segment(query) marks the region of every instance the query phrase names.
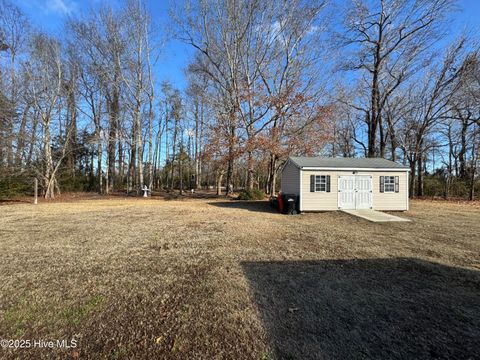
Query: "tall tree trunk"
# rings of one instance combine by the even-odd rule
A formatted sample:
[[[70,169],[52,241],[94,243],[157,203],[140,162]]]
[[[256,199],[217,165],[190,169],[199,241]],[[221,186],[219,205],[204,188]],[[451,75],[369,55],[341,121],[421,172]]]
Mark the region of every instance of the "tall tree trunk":
[[[416,165],[415,156],[411,157],[413,158],[409,158],[410,173],[409,176],[409,197],[412,198],[414,197],[415,191],[415,187],[416,169]]]
[[[95,179],[94,164],[94,155],[95,151],[89,149],[90,153],[90,158],[89,177],[89,181],[91,181],[91,183],[94,183]]]
[[[173,190],[174,188],[174,175],[175,163],[176,153],[175,155],[176,150],[177,132],[178,122],[177,124],[177,119],[174,119],[174,127],[173,136],[172,143],[173,141],[172,147],[171,166],[171,180],[170,189]]]
[[[254,172],[253,155],[251,150],[247,150],[247,172],[246,187],[248,190],[252,190],[254,186],[254,181],[253,176],[254,178]]]
[[[272,179],[271,190],[269,191],[274,191],[270,194],[274,195],[276,192],[276,182],[277,178],[276,174],[277,172],[276,167],[276,163],[277,161],[275,159],[273,170],[273,175]]]
[[[159,128],[156,134],[155,139],[155,145],[153,159],[153,185],[157,190],[159,187],[159,182],[160,178],[158,176],[158,172],[160,168],[160,163],[161,143],[162,141],[160,125],[159,123]]]
[[[136,185],[136,165],[135,167],[137,154],[136,139],[136,132],[138,131],[136,127],[136,122],[134,121],[131,138],[131,145],[130,154],[129,165],[129,169],[128,173],[129,181],[128,191],[130,192]]]
[[[394,136],[392,136],[390,137],[391,153],[391,160],[395,162],[397,159],[396,154],[397,148],[396,141]]]
[[[137,104],[136,117],[136,135],[137,159],[138,182],[137,186],[139,190],[143,189],[144,185],[143,170],[143,148],[142,135],[140,117],[140,104]]]
[[[99,141],[97,145],[97,174],[98,190],[99,194],[103,194],[103,186],[102,181],[103,183],[102,166],[102,145],[100,141]]]
[[[267,186],[269,195],[272,196],[275,194],[275,186],[276,170],[277,156],[271,152],[270,156],[268,176],[268,184]]]
[[[23,110],[17,141],[17,148],[15,156],[15,165],[18,169],[22,167],[22,161],[24,157],[24,153],[26,140],[26,127],[28,115],[28,113],[30,109],[30,105],[28,104],[27,103]]]
[[[34,111],[33,118],[32,131],[30,137],[29,145],[29,149],[27,159],[27,163],[26,161],[27,167],[31,165],[33,159],[33,155],[35,147],[35,141],[37,133],[38,121],[39,112],[35,109]]]
[[[423,152],[420,152],[417,157],[417,188],[416,193],[417,197],[422,197],[423,195],[423,166],[424,168],[423,161]]]
[[[370,112],[367,112],[366,116],[368,124],[368,134],[367,132],[368,140],[368,144],[366,156],[369,157],[375,157],[376,139],[376,120]]]
[[[465,179],[467,178],[466,163],[467,144],[467,140],[468,120],[463,118],[461,118],[461,123],[460,150],[458,154],[459,170],[459,174],[460,178]]]
[[[202,148],[203,150],[203,144],[204,122],[204,105],[203,100],[202,100],[200,116],[200,123],[199,125],[200,127],[198,139],[198,150],[197,159],[198,157],[197,166],[197,176],[198,178],[196,179],[197,183],[197,187],[200,188],[202,187],[202,177],[203,173],[202,169],[203,163],[202,159],[203,153]]]
[[[5,139],[6,147],[5,145],[6,159],[6,166],[8,169],[12,169],[14,164],[13,142],[13,132],[14,116],[16,115],[10,115],[6,120],[6,124]],[[16,111],[12,111],[10,112],[14,112]]]
[[[475,197],[475,181],[476,175],[477,163],[480,159],[480,143],[477,139],[480,133],[480,122],[478,125],[478,130],[474,129],[472,144],[471,163],[470,175],[470,179],[469,200],[473,201]]]
[[[119,97],[118,90],[114,87],[112,100],[109,103],[109,124],[108,143],[107,147],[108,155],[108,162],[109,182],[107,192],[113,189],[115,180],[115,169],[116,147],[118,120],[119,101]]]
[[[44,198],[55,198],[54,187],[55,176],[53,173],[53,164],[51,148],[50,120],[46,120],[43,124],[43,140],[45,168],[44,178],[45,180],[45,191]]]
[[[194,111],[195,119],[195,132],[194,137],[195,135],[194,152],[194,165],[195,185],[194,183],[195,188],[199,188],[199,136],[200,118],[199,120],[200,115],[200,111],[198,102],[196,102],[195,105],[195,113]]]
[[[117,129],[117,137],[118,157],[119,183],[123,187],[124,183],[125,173],[125,150],[123,145],[122,138],[123,137],[119,136],[120,129]]]
[[[103,149],[102,144],[101,127],[100,123],[101,125],[100,115],[98,114],[94,114],[95,130],[96,137],[97,141],[97,182],[98,190],[99,194],[103,194],[103,182],[102,163]]]
[[[168,138],[169,138],[168,134],[169,128],[168,129],[169,118],[168,107],[166,103],[165,127],[165,150],[166,154],[165,161],[165,165],[166,165],[169,159],[169,145]],[[165,166],[164,168],[165,176],[165,188],[169,188],[169,182],[168,175],[169,175],[167,170]]]
[[[371,110],[367,113],[368,123],[368,148],[367,157],[375,157],[376,153],[376,137],[378,121],[378,111],[377,107],[379,94],[378,91],[378,71],[379,71],[376,67],[373,74],[372,82],[371,99]]]
[[[13,147],[14,127],[15,119],[17,115],[16,111],[18,103],[16,80],[15,63],[16,58],[15,51],[11,51],[10,64],[11,90],[10,97],[11,109],[8,113],[8,117],[5,119],[6,123],[6,132],[5,136],[6,144],[6,152],[7,168],[13,169],[14,165],[14,145]]]
[[[387,139],[384,132],[385,129],[384,129],[382,116],[381,115],[377,118],[379,119],[378,123],[379,133],[379,138],[380,152],[380,156],[381,158],[385,158],[386,140]]]
[[[180,152],[178,160],[179,164],[179,190],[180,195],[183,195],[183,165],[182,161],[183,155],[183,141],[181,140],[182,141],[180,145]],[[182,138],[183,140],[183,137]]]
[[[75,93],[75,89],[73,88],[73,84],[70,84],[69,89],[67,100],[67,104],[69,116],[69,123],[67,124],[71,129],[68,133],[70,134],[69,145],[70,150],[68,154],[67,161],[67,165],[71,174],[71,176],[75,177],[75,170],[77,158],[77,117]]]
[[[224,170],[223,169],[216,171],[216,193],[217,195],[221,195],[221,190],[222,182],[224,174]]]
[[[235,119],[231,119],[229,138],[228,159],[227,171],[226,184],[226,194],[227,196],[231,193],[232,189],[231,190],[233,177],[234,158],[234,154],[235,138],[236,130],[234,125],[232,125],[234,120]],[[235,112],[230,116],[234,118],[235,114]]]
[[[151,191],[153,187],[153,173],[154,175],[153,168],[153,99],[149,97],[149,113],[148,117],[149,121],[148,126],[148,132],[149,136],[148,143],[148,152],[149,172],[149,183],[148,187]]]
[[[109,167],[107,162],[107,164],[105,174],[105,194],[109,194]],[[127,195],[128,193],[128,188],[127,190]],[[108,158],[107,161],[108,163]]]

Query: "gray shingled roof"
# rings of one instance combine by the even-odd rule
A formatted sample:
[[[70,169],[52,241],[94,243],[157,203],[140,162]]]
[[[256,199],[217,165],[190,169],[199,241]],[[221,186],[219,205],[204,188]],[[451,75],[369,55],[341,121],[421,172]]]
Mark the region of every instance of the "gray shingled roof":
[[[289,159],[298,167],[310,167],[333,168],[383,168],[408,169],[408,167],[386,159],[380,158],[333,158],[311,157],[290,157]]]

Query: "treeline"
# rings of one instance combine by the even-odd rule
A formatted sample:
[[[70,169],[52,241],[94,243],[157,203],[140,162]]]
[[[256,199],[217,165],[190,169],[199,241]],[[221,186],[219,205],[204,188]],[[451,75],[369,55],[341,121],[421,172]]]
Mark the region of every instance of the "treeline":
[[[146,187],[152,190],[188,190],[192,188],[212,188],[228,194],[239,188],[258,189],[271,194],[277,190],[279,170],[289,155],[354,156],[380,156],[410,165],[411,196],[463,196],[473,199],[479,186],[478,177],[480,130],[480,55],[473,39],[460,35],[446,44],[446,25],[450,21],[455,2],[451,0],[356,1],[348,4],[317,1],[203,0],[187,1],[171,9],[172,36],[196,50],[185,73],[189,86],[182,90],[158,77],[162,32],[142,1],[127,1],[116,11],[107,7],[66,20],[62,37],[58,38],[34,28],[18,8],[5,0],[0,1],[0,192],[9,197],[30,189],[33,177],[39,178],[44,197],[53,197],[62,190],[135,193]]]
[[[450,0],[425,0],[420,1],[380,1],[375,8],[358,1],[350,10],[345,22],[346,33],[343,39],[344,43],[357,45],[352,55],[344,65],[345,69],[361,73],[363,78],[355,83],[355,88],[342,88],[338,100],[342,108],[338,131],[341,135],[338,146],[342,155],[352,155],[359,147],[364,156],[381,156],[410,165],[410,196],[464,196],[473,199],[479,187],[477,180],[480,154],[480,63],[478,44],[472,33],[469,38],[461,34],[450,44],[446,42],[448,23],[452,21],[450,12],[458,3]],[[365,129],[365,137],[359,129]]]

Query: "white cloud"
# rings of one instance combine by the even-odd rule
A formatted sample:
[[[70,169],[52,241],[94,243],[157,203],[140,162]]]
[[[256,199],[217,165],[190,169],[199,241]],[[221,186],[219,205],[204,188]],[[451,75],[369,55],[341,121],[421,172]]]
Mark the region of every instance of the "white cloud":
[[[76,11],[78,7],[78,5],[75,1],[71,0],[47,0],[45,5],[45,9],[47,12],[51,12],[58,13],[65,15],[69,15]]]
[[[311,35],[319,31],[320,31],[320,27],[316,25],[312,25],[308,31],[308,35]]]

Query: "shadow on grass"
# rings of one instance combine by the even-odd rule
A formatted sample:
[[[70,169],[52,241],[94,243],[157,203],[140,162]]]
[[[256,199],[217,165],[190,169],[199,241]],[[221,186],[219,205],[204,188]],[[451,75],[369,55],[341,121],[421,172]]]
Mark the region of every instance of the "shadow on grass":
[[[414,259],[400,258],[392,259],[273,262],[243,262],[242,267],[252,289],[253,296],[264,322],[274,357],[281,359],[478,359],[480,346],[480,272],[450,267]]]
[[[268,201],[252,201],[234,200],[229,201],[220,201],[210,202],[207,204],[214,206],[223,208],[236,209],[242,209],[255,212],[278,213],[278,211],[272,207],[270,205]]]

